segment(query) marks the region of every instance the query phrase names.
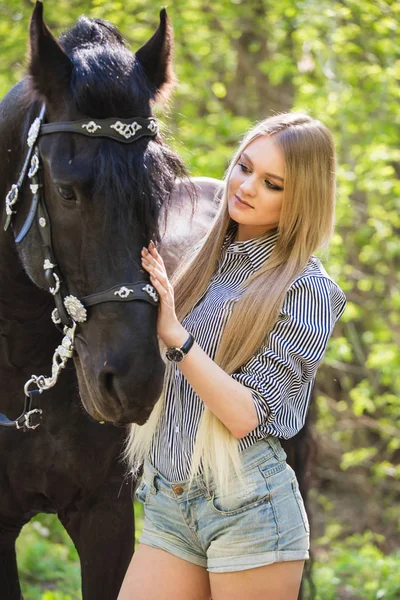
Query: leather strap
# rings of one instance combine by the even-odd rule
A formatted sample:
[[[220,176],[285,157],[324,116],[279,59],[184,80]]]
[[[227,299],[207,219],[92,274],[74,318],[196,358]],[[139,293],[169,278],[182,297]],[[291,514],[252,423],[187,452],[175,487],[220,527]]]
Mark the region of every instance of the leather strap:
[[[46,124],[42,124],[40,130],[40,135],[63,132],[76,133],[90,137],[107,137],[125,143],[132,143],[145,136],[155,137],[158,132],[158,128],[156,119],[152,117],[148,118],[135,117],[127,119],[119,118],[118,117],[105,119],[84,119],[76,121],[57,122]]]
[[[181,346],[180,350],[186,354],[187,354],[193,345],[194,343],[194,338],[190,332],[189,335],[189,336],[185,343]]]
[[[31,429],[34,429],[40,425],[42,410],[38,408],[32,408],[32,402],[33,396],[40,394],[40,390],[30,390],[25,398],[23,411],[17,419],[13,421],[8,418],[5,414],[0,413],[0,426],[21,429],[26,432]]]
[[[59,270],[52,250],[51,233],[51,225],[50,220],[44,200],[43,193],[39,200],[37,213],[39,224],[39,230],[43,245],[43,251],[44,259],[49,261],[55,266],[44,271],[46,280],[49,284],[49,288],[58,289],[53,295],[60,319],[65,326],[72,327],[73,321],[65,308],[63,300],[68,294],[68,290],[63,282],[61,274]],[[43,228],[40,223],[44,223],[42,219],[47,223]]]
[[[24,162],[23,166],[20,172],[18,180],[16,185],[18,189],[18,192],[20,192],[26,176],[36,144],[34,143],[28,145],[28,150]],[[10,225],[12,219],[12,215],[7,215],[7,217],[4,226],[4,231],[6,231]],[[39,116],[36,118],[42,120],[44,116],[45,110],[45,106],[43,103]]]
[[[33,195],[31,206],[27,217],[20,231],[15,239],[15,243],[20,243],[25,237],[29,231],[31,227],[35,217],[37,209],[39,198],[39,192]]]
[[[153,287],[146,281],[141,281],[131,284],[117,285],[105,291],[93,294],[80,298],[80,300],[85,307],[91,306],[105,302],[115,301],[122,302],[128,302],[134,300],[143,300],[148,302],[154,306],[158,305],[157,295]],[[146,287],[150,291],[144,291]]]

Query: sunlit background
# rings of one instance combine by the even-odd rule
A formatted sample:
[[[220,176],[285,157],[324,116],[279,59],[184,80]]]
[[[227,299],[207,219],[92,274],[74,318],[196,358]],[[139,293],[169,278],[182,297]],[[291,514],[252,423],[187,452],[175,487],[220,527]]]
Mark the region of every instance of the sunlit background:
[[[329,253],[322,256],[325,267],[348,295],[348,307],[330,342],[327,355],[317,377],[315,400],[312,407],[313,432],[318,451],[313,468],[310,504],[315,583],[318,600],[400,599],[400,264],[400,68],[399,1],[363,0],[242,0],[171,0],[167,9],[175,31],[175,67],[179,82],[169,106],[157,108],[167,140],[185,159],[192,175],[222,177],[232,152],[245,130],[260,118],[289,109],[302,110],[321,120],[333,131],[338,153],[337,228]],[[40,515],[24,529],[18,541],[19,566],[25,600],[77,600],[81,598],[78,556],[61,526],[53,516]],[[134,51],[154,33],[162,4],[146,0],[106,1],[45,0],[45,20],[57,35],[83,14],[105,18],[117,25]],[[0,0],[0,97],[24,75],[27,31],[33,4],[29,0]],[[141,506],[136,506],[138,534],[141,526]]]

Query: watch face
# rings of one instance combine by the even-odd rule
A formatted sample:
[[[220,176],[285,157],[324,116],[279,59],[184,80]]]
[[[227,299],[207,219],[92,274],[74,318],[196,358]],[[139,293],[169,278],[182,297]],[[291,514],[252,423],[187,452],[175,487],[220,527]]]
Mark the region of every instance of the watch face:
[[[166,353],[166,357],[171,361],[175,362],[179,362],[184,358],[185,354],[178,348],[170,348]]]

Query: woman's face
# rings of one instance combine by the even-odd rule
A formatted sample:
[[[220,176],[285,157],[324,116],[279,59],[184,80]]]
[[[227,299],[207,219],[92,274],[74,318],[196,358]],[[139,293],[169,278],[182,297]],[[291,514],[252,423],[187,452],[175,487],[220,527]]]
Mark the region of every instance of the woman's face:
[[[273,137],[263,135],[252,141],[242,153],[232,172],[228,185],[228,209],[230,217],[239,224],[236,241],[243,241],[261,235],[271,229],[277,227],[279,220],[284,194],[284,179],[285,165],[283,153],[274,141]]]

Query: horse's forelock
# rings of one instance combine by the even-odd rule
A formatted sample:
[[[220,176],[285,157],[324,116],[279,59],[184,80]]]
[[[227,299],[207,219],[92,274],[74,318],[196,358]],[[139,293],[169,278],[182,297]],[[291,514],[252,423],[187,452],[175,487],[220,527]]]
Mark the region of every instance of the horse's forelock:
[[[99,148],[95,161],[95,173],[93,194],[102,196],[104,239],[110,237],[110,243],[117,230],[120,239],[126,239],[127,252],[132,246],[132,239],[137,239],[142,244],[149,243],[147,237],[154,236],[157,240],[159,233],[159,220],[161,208],[168,204],[176,179],[187,176],[183,160],[166,146],[154,141],[140,141],[136,144],[147,144],[146,148],[138,152],[133,147],[128,150],[120,145],[111,143],[104,144]]]
[[[140,66],[131,52],[122,46],[109,47],[94,45],[93,46],[78,48],[73,55],[73,71],[71,85],[71,91],[74,103],[80,113],[99,118],[105,118],[116,116],[121,118],[135,116],[150,117],[150,105],[151,91],[143,74]]]

